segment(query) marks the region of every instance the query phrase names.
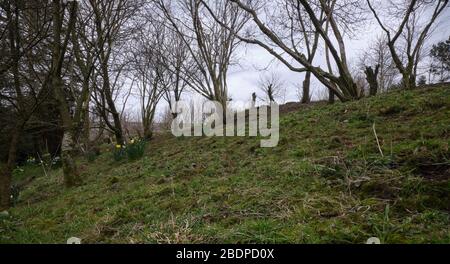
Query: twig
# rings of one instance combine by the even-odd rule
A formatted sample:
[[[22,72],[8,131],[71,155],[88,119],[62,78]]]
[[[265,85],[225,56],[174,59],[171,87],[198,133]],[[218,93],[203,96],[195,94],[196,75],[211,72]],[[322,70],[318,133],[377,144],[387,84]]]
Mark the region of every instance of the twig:
[[[44,172],[45,176],[48,177],[48,175],[46,171],[44,162],[38,152],[37,154],[39,159]]]
[[[376,125],[374,122],[373,127],[373,132],[375,136],[377,143],[378,148],[380,153],[383,158],[384,156],[384,154],[381,148],[380,142],[376,131]]]

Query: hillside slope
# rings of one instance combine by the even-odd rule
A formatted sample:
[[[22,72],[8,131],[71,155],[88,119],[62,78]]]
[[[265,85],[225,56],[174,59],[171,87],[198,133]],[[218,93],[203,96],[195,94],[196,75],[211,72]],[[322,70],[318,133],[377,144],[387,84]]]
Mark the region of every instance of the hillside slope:
[[[160,136],[149,144],[145,158],[135,162],[114,162],[110,153],[105,153],[92,163],[80,159],[85,185],[69,190],[62,188],[62,171],[51,171],[47,177],[40,168],[24,168],[15,177],[37,177],[21,194],[19,204],[9,212],[11,216],[0,218],[0,243],[64,243],[71,236],[80,237],[84,243],[355,243],[363,243],[370,237],[377,236],[385,243],[450,243],[450,86],[404,92],[395,92],[350,103],[310,107],[285,114],[281,121],[281,139],[278,148],[260,149],[258,138],[174,138],[170,135]],[[374,122],[383,154],[379,150],[373,131]]]

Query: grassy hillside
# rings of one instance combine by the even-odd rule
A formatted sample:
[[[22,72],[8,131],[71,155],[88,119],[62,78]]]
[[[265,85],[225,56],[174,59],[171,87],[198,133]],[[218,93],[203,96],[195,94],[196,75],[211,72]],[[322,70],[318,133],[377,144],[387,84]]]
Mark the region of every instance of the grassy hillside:
[[[91,163],[80,158],[85,185],[68,191],[62,187],[62,171],[51,171],[47,177],[39,167],[26,167],[16,173],[16,179],[35,176],[35,180],[22,192],[19,204],[0,220],[0,242],[35,243],[65,243],[68,237],[81,237],[84,243],[354,243],[364,243],[369,237],[377,236],[385,243],[450,243],[450,86],[403,92],[396,92],[355,102],[311,106],[283,114],[281,122],[281,137],[279,147],[271,149],[261,149],[259,138],[174,138],[169,135],[161,136],[150,143],[145,157],[135,162],[114,162],[111,153],[105,151],[98,159]],[[373,131],[374,122],[384,157],[379,151]]]

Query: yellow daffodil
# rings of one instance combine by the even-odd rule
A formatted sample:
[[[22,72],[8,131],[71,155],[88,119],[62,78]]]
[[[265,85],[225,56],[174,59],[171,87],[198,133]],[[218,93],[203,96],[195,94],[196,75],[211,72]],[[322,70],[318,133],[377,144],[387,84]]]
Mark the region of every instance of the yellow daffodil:
[[[116,145],[117,150],[118,149],[121,149],[123,147],[120,145]]]

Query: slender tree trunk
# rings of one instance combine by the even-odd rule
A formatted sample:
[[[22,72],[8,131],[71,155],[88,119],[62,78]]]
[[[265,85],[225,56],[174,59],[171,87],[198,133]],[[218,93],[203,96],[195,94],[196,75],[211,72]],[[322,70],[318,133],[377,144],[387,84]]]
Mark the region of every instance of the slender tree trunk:
[[[117,144],[122,145],[125,143],[125,140],[120,116],[115,105],[111,91],[109,75],[108,67],[107,63],[107,59],[103,58],[104,61],[102,65],[102,70],[103,80],[104,82],[103,87],[105,94],[107,104],[113,118],[114,126],[114,132]]]
[[[0,173],[0,211],[3,211],[9,209],[11,205],[10,199],[11,193],[11,187],[12,171],[12,167],[7,164],[4,164],[1,169]]]
[[[118,114],[116,110],[112,115],[113,116],[114,124],[115,127],[114,132],[117,143],[122,145],[125,143],[125,139],[123,133],[122,126],[119,113]]]
[[[89,106],[89,102],[87,102],[87,106],[86,107],[83,111],[84,111],[83,124],[83,139],[82,139],[85,146],[85,151],[88,153],[90,150],[90,131],[91,127],[90,120]]]
[[[10,198],[11,194],[12,172],[15,166],[17,155],[17,148],[22,130],[20,127],[16,127],[13,131],[10,143],[8,155],[8,161],[0,170],[0,211],[7,210],[11,205]]]
[[[77,185],[81,181],[77,166],[74,160],[75,148],[74,136],[76,135],[76,128],[69,110],[69,106],[66,97],[62,75],[62,66],[65,52],[66,52],[69,36],[74,29],[77,10],[77,2],[73,2],[70,14],[69,24],[63,44],[61,40],[63,21],[63,14],[61,14],[61,4],[60,0],[52,0],[53,16],[53,35],[52,58],[51,83],[54,94],[58,102],[59,112],[60,112],[64,133],[61,149],[61,152],[64,176],[64,182],[67,187],[72,187]]]
[[[73,138],[76,137],[76,129],[73,125],[72,117],[71,117],[63,89],[62,80],[60,76],[53,76],[53,81],[52,83],[55,90],[55,96],[58,100],[60,113],[63,125],[64,131],[62,143],[61,148],[61,155],[63,167],[64,177],[64,182],[66,187],[73,187],[79,184],[81,181],[77,166],[74,160],[73,156],[75,155],[76,143]]]
[[[223,88],[219,81],[217,81],[214,85],[214,91],[215,101],[217,101],[222,107],[223,112],[222,113],[222,122],[224,125],[226,124],[227,112],[228,97],[227,90]]]
[[[148,115],[149,114],[145,114],[142,121],[143,123],[143,135],[145,140],[151,140],[153,136],[153,130],[152,132],[150,118]]]
[[[63,167],[64,179],[65,186],[70,188],[76,186],[80,185],[82,181],[75,161],[73,157],[75,155],[74,150],[75,142],[73,141],[73,137],[69,130],[64,132],[63,140],[61,148],[61,155]]]
[[[311,74],[312,73],[308,71],[306,74],[305,79],[303,83],[303,93],[301,103],[306,104],[310,103],[311,99],[310,94]]]
[[[8,28],[9,38],[9,45],[13,63],[12,64],[13,83],[16,94],[16,98],[18,109],[18,115],[23,118],[18,118],[11,134],[11,138],[8,153],[8,159],[2,168],[0,165],[0,211],[7,210],[11,204],[11,194],[12,172],[16,164],[18,144],[24,128],[26,121],[24,117],[27,111],[21,85],[19,71],[19,66],[20,58],[19,54],[20,50],[19,14],[19,2],[16,0],[14,12],[11,9],[11,3],[5,3],[7,17],[11,21]]]

